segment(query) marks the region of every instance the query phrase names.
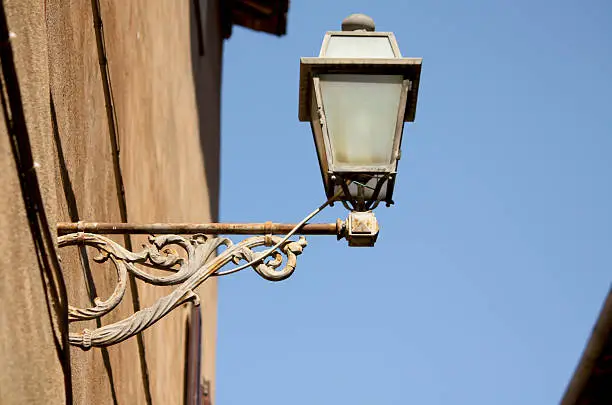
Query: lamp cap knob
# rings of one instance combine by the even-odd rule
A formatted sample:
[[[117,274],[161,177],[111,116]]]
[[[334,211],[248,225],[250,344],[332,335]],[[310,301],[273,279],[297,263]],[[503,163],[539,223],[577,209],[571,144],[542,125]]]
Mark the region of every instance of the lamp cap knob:
[[[375,31],[375,25],[374,20],[370,17],[364,14],[351,14],[342,21],[342,31]]]

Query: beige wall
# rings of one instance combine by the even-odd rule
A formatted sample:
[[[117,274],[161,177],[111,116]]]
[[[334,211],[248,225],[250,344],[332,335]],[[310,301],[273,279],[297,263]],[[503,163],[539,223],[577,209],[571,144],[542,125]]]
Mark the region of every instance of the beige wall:
[[[201,1],[207,5],[203,57],[198,51],[193,2],[156,0],[101,1],[100,6],[120,156],[120,173],[124,182],[127,220],[135,222],[210,221],[217,216],[221,62],[222,48],[217,1]],[[121,221],[122,217],[108,121],[91,0],[4,0],[9,28],[16,35],[11,39],[34,156],[40,165],[39,177],[52,227],[56,221]],[[0,249],[0,327],[0,404],[64,404],[64,369],[53,339],[53,326],[45,302],[45,292],[25,215],[17,174],[8,141],[6,124],[0,124]],[[147,396],[137,338],[133,338],[106,350],[70,349],[72,390],[75,404],[147,404]],[[153,404],[179,404],[183,402],[185,358],[185,331],[189,308],[178,309],[143,333],[150,394]],[[115,288],[114,270],[106,265],[91,264],[91,268],[82,265],[78,249],[67,248],[59,251],[70,304],[84,307],[90,304],[86,278],[91,277],[98,296],[105,297]],[[198,290],[202,303],[204,332],[203,359],[203,378],[211,380],[214,393],[214,360],[216,325],[216,285],[214,279]],[[147,286],[137,281],[140,306],[148,306],[172,289]],[[118,308],[103,320],[103,325],[123,318],[133,312],[132,294],[128,294]],[[71,324],[71,331],[97,327],[93,321]],[[133,238],[136,250],[145,238]],[[113,238],[123,244],[123,237]]]

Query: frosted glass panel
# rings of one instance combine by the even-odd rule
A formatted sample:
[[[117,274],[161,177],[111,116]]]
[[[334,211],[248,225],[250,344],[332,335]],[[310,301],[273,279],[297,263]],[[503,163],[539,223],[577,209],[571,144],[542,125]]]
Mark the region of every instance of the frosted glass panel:
[[[327,48],[324,57],[333,58],[395,58],[391,45],[388,37],[375,37],[353,36],[331,36],[329,40]]]
[[[320,84],[324,111],[332,148],[334,165],[365,165],[369,166],[390,164],[391,160],[403,78],[403,76],[385,75],[324,74],[320,76]]]

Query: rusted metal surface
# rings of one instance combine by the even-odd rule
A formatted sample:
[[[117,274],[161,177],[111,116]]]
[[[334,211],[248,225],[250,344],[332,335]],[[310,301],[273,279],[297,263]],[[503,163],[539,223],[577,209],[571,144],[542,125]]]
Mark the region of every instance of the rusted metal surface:
[[[176,308],[187,302],[199,305],[199,299],[194,290],[211,277],[229,275],[250,267],[259,275],[269,281],[281,281],[291,276],[297,264],[297,257],[308,244],[302,235],[296,240],[289,239],[295,234],[308,232],[316,234],[338,235],[338,240],[344,233],[343,221],[339,220],[334,224],[306,224],[338,196],[334,195],[295,225],[268,222],[261,224],[152,224],[147,225],[84,223],[60,224],[58,230],[71,233],[60,236],[57,243],[60,248],[73,245],[94,247],[100,253],[93,260],[99,263],[111,262],[117,271],[117,287],[106,300],[96,298],[94,307],[84,308],[69,307],[69,322],[97,319],[113,311],[124,297],[127,277],[131,276],[151,285],[162,286],[176,286],[172,292],[156,301],[152,306],[137,311],[129,317],[93,330],[83,329],[81,333],[69,333],[69,343],[85,350],[95,347],[103,347],[119,343],[143,331]],[[89,228],[99,232],[104,229],[116,233],[167,233],[149,237],[149,243],[138,252],[127,249],[111,239],[92,232],[84,232]],[[263,236],[253,236],[236,243],[225,237],[210,237],[205,235],[218,235],[225,233],[261,233]],[[150,268],[172,273],[164,276],[149,272]],[[194,235],[188,238],[174,233],[190,233]],[[232,262],[236,266],[225,270],[221,269]],[[253,249],[264,246],[269,247],[264,251],[257,251]],[[279,232],[285,233],[284,237],[272,235]],[[180,248],[181,254],[177,253],[175,248]]]
[[[301,254],[307,243],[303,236],[296,240],[271,235],[250,237],[236,244],[226,238],[208,238],[203,235],[195,235],[190,238],[174,235],[166,235],[150,237],[148,245],[144,245],[142,251],[136,252],[128,250],[114,241],[103,236],[90,233],[77,232],[72,234],[61,236],[58,241],[59,248],[74,245],[84,245],[98,249],[99,255],[93,259],[99,263],[110,261],[116,269],[118,281],[115,290],[107,300],[96,298],[94,307],[86,308],[77,308],[69,305],[69,322],[82,321],[101,317],[111,312],[120,302],[124,296],[128,274],[149,284],[160,286],[176,286],[172,292],[156,301],[152,306],[137,311],[129,317],[92,330],[84,329],[80,332],[70,332],[69,343],[86,350],[92,347],[103,347],[119,343],[143,331],[184,303],[191,302],[195,305],[199,305],[199,298],[195,292],[197,287],[211,277],[229,274],[250,267],[259,275],[269,281],[281,281],[292,275],[297,263],[297,256]],[[149,272],[148,267],[169,272],[171,275],[159,276]],[[244,262],[245,263],[224,272],[219,270],[227,264]],[[263,252],[252,250],[262,246],[272,247]],[[178,248],[184,253],[180,256],[174,248]]]
[[[366,212],[351,212],[347,220],[347,225],[346,236],[349,246],[354,247],[373,247],[379,234],[379,228],[377,220],[373,212],[368,211]]]
[[[263,223],[154,223],[147,224],[82,222],[74,223],[60,222],[57,226],[58,236],[76,232],[84,232],[98,234],[183,234],[240,235],[264,235],[268,234],[281,235],[287,234],[296,227],[296,224],[287,224],[267,222]],[[316,223],[303,225],[296,234],[306,235],[342,235],[344,223],[341,219],[334,223]]]

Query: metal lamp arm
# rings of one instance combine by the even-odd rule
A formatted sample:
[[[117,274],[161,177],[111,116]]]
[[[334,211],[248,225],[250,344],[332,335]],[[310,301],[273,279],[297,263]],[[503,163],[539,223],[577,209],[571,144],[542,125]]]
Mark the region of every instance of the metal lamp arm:
[[[95,298],[93,307],[85,308],[69,307],[69,322],[82,321],[101,317],[112,311],[121,301],[125,294],[127,286],[126,282],[128,273],[145,282],[155,285],[177,285],[176,289],[153,304],[120,321],[93,330],[85,329],[79,333],[69,333],[69,343],[86,350],[92,347],[102,347],[116,344],[145,330],[177,307],[190,301],[199,306],[199,298],[195,292],[196,288],[210,277],[226,275],[251,267],[262,277],[271,281],[280,281],[289,277],[295,269],[298,257],[307,245],[305,238],[301,236],[296,242],[289,239],[296,233],[311,219],[334,201],[339,195],[335,195],[307,216],[283,237],[268,235],[250,237],[236,244],[229,239],[220,237],[210,238],[201,234],[197,234],[188,239],[178,235],[149,236],[149,245],[144,246],[141,252],[132,252],[107,237],[92,233],[78,232],[60,236],[58,240],[59,247],[82,245],[94,247],[100,254],[93,259],[100,264],[110,260],[116,269],[118,278],[117,285],[109,298],[105,300]],[[136,264],[144,265],[158,269],[173,271],[172,275],[161,277],[152,275],[139,268]],[[242,260],[247,262],[230,270],[220,271],[222,267],[230,263],[239,264]],[[185,252],[186,258],[181,257],[169,246],[177,246]],[[252,249],[262,246],[270,246],[263,252],[257,252]],[[213,253],[220,247],[226,247],[218,256],[213,257]],[[283,267],[283,254],[287,258]]]

